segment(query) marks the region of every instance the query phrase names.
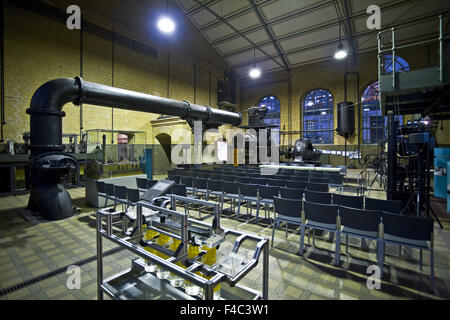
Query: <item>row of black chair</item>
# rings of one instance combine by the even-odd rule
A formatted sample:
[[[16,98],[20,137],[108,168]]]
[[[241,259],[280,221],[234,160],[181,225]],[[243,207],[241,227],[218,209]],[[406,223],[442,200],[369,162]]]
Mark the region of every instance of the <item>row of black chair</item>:
[[[357,237],[377,241],[377,262],[382,274],[385,251],[384,247],[386,243],[420,249],[420,270],[422,270],[423,263],[422,250],[430,251],[430,265],[431,285],[434,292],[434,265],[433,242],[434,220],[430,218],[412,217],[398,215],[379,210],[370,210],[350,208],[331,204],[321,204],[305,201],[275,197],[274,200],[276,216],[274,221],[272,237],[272,247],[275,229],[283,222],[300,226],[300,255],[303,255],[305,228],[318,229],[336,234],[335,264],[338,265],[340,260],[340,245],[341,235]]]
[[[97,191],[97,195],[105,199],[104,207],[105,205],[106,207],[108,199],[114,202],[114,211],[118,204],[122,204],[122,210],[125,205],[127,210],[131,206],[136,206],[136,203],[140,200],[140,196],[139,189],[128,188],[124,186],[118,186],[100,181],[96,182]]]

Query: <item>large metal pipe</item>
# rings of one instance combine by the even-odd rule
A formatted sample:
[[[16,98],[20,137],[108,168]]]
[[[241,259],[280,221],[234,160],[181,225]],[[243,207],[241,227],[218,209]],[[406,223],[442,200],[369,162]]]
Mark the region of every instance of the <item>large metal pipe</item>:
[[[200,120],[206,123],[240,125],[242,120],[241,114],[188,103],[184,101],[179,101],[113,87],[84,81],[82,78],[78,77],[74,79],[66,78],[49,81],[36,90],[33,96],[27,113],[30,114],[31,148],[30,172],[32,185],[29,204],[29,208],[33,211],[39,211],[43,216],[52,220],[56,220],[72,216],[70,196],[62,185],[64,177],[74,170],[78,164],[72,156],[62,154],[64,147],[62,143],[62,118],[66,114],[61,110],[65,104],[71,102],[76,105],[87,104],[151,113],[178,116],[184,119]]]

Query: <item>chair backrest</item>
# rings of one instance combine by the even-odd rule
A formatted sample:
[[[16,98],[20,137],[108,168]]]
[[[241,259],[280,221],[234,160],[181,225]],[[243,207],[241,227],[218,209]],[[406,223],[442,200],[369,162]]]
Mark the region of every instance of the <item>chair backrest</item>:
[[[343,176],[341,174],[337,173],[336,174],[332,173],[328,173],[324,176],[328,179],[328,183],[331,184],[338,185],[342,185]]]
[[[267,179],[267,184],[271,186],[275,186],[284,187],[286,184],[286,182],[281,180],[273,179]]]
[[[280,192],[281,198],[292,199],[298,200],[302,200],[304,191],[303,189],[296,189],[292,188],[280,187]]]
[[[153,187],[158,181],[159,180],[153,180],[147,179],[147,189],[149,189]]]
[[[222,176],[218,174],[210,174],[209,177],[210,180],[221,180],[222,178]]]
[[[334,205],[325,204],[321,204],[304,201],[305,218],[309,220],[321,223],[330,224],[336,224],[336,219],[338,215],[338,206]]]
[[[309,177],[312,178],[323,178],[325,174],[323,173],[325,172],[319,171],[310,171],[309,173]]]
[[[186,189],[186,185],[182,184],[173,184],[171,188],[171,194],[173,194],[185,197],[187,196]]]
[[[126,188],[126,191],[128,202],[131,203],[135,204],[136,203],[140,200],[140,194],[138,189],[128,188]]]
[[[286,216],[294,218],[301,218],[302,204],[302,200],[286,199],[285,199],[278,197],[274,197],[274,204],[275,212],[280,215]]]
[[[311,191],[324,192],[328,192],[329,190],[328,184],[322,183],[318,183],[308,182],[306,188],[307,190]]]
[[[114,187],[114,185],[113,184],[105,183],[105,192],[107,196],[115,196]]]
[[[378,210],[368,210],[352,208],[343,206],[339,206],[339,215],[341,219],[341,225],[345,227],[366,231],[377,232],[378,230],[378,225],[380,224],[382,216],[382,211]]]
[[[223,181],[223,192],[229,194],[239,194],[239,184],[237,184],[234,182]]]
[[[309,202],[319,203],[326,204],[331,204],[332,202],[332,194],[327,192],[306,191],[305,191],[305,200]]]
[[[114,186],[114,192],[116,199],[123,200],[127,200],[126,187],[124,186]]]
[[[313,183],[317,183],[328,184],[328,178],[322,178],[310,177],[309,180],[309,182]]]
[[[246,177],[243,173],[242,176],[237,176],[236,178],[236,182],[240,183],[249,184],[251,182],[251,178],[250,177]]]
[[[236,181],[236,177],[233,175],[222,175],[222,180],[225,181],[230,182],[234,182]]]
[[[204,172],[198,174],[198,178],[207,178],[205,179],[209,178],[209,175],[211,174]]]
[[[253,184],[239,183],[239,187],[240,193],[242,196],[253,197],[257,197],[258,187],[256,184]]]
[[[333,194],[333,202],[336,206],[337,205],[354,208],[363,209],[363,200],[364,200],[362,196],[355,196],[345,195]]]
[[[407,216],[383,212],[383,216],[382,218],[384,229],[384,234],[387,234],[414,240],[424,240],[431,241],[431,235],[434,230],[434,219],[426,217],[421,217]]]
[[[193,187],[197,189],[207,189],[207,187],[208,179],[204,178],[194,178],[193,181]]]
[[[208,184],[208,190],[213,191],[223,192],[222,191],[222,182],[221,180],[217,180],[209,179]]]
[[[379,210],[388,212],[393,213],[400,214],[400,213],[402,209],[402,201],[400,200],[385,200],[369,198],[365,198],[365,209],[372,210]]]
[[[168,176],[168,180],[174,181],[176,183],[180,183],[180,176],[176,174],[173,174],[169,173]]]
[[[259,185],[258,187],[259,189],[259,195],[261,199],[273,199],[273,197],[278,197],[279,195],[279,191],[280,187],[276,186]]]
[[[97,191],[97,193],[100,193],[105,194],[106,193],[105,184],[104,182],[100,181],[96,181]]]
[[[300,181],[296,179],[297,180],[288,180],[286,181],[286,185],[288,188],[305,189],[307,184],[308,183],[304,181]]]
[[[143,178],[136,178],[136,182],[137,188],[141,189],[145,189],[149,188],[147,186],[147,179]]]
[[[266,185],[267,183],[267,178],[251,178],[251,183],[253,184],[262,185]]]
[[[180,182],[182,184],[186,185],[188,187],[192,187],[193,185],[193,179],[195,178],[189,177],[181,177]]]

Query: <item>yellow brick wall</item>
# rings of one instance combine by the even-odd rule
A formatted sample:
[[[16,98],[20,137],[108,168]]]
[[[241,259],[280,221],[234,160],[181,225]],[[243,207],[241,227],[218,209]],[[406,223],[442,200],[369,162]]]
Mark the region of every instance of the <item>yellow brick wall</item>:
[[[197,70],[196,95],[196,104],[209,104],[211,96],[211,107],[217,107],[216,86],[217,80],[223,78],[224,71],[228,71],[228,67],[208,45],[206,41],[187,18],[178,21],[178,32],[182,33],[183,41],[167,40],[149,35],[145,31],[133,33],[135,11],[141,7],[126,6],[132,11],[121,12],[113,9],[115,5],[125,5],[109,1],[79,1],[83,17],[94,23],[110,29],[119,20],[117,32],[146,43],[158,50],[157,59],[153,58],[116,44],[114,54],[114,86],[167,98],[167,59],[170,54],[169,69],[170,99],[194,101],[194,63]],[[39,86],[50,80],[63,77],[75,77],[80,75],[80,31],[72,31],[67,29],[65,24],[19,8],[6,2],[5,7],[5,96],[6,124],[4,128],[4,139],[22,142],[22,134],[29,130],[29,117],[25,112],[29,105],[32,95]],[[112,86],[112,42],[101,38],[88,32],[83,32],[83,78],[88,81]],[[147,143],[152,143],[153,139],[150,121],[155,119],[160,115],[114,109],[114,130],[135,130],[147,132]],[[112,108],[83,104],[83,129],[112,129]],[[63,133],[80,133],[80,108],[70,103],[62,109],[67,114],[63,120]],[[65,10],[65,1],[45,1]],[[152,8],[162,3],[154,0],[149,4]],[[178,8],[177,15],[178,19],[183,19]],[[130,28],[126,29],[126,22],[130,20]],[[124,13],[130,15],[129,19],[123,18]],[[140,6],[145,5],[144,1],[140,1]],[[208,76],[211,68],[211,80]],[[95,14],[101,9],[102,14]],[[154,28],[148,24],[146,28]]]

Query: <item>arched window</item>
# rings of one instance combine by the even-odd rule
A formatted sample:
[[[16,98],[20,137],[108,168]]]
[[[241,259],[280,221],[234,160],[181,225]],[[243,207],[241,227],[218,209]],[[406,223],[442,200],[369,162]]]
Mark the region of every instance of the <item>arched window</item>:
[[[280,102],[276,97],[272,96],[267,96],[263,98],[262,98],[260,102],[258,104],[259,108],[264,106],[268,108],[268,111],[266,115],[263,120],[265,124],[272,125],[276,125],[280,126]]]
[[[410,67],[406,60],[399,56],[395,56],[395,71],[397,72],[401,72],[410,71]],[[391,55],[384,55],[384,60],[385,70],[385,74],[392,73],[393,69],[393,56]]]
[[[378,81],[375,81],[366,88],[363,93],[362,100],[362,109],[363,121],[362,125],[363,131],[363,144],[376,144],[380,142],[385,140],[385,130],[387,123],[387,117],[382,116],[379,104],[379,85]],[[394,117],[399,120],[401,124],[403,121],[403,116],[399,115]]]
[[[303,112],[303,137],[309,139],[312,143],[321,144],[333,144],[334,123],[333,108],[334,101],[331,93],[324,89],[318,89],[310,92],[306,95],[302,102]]]

